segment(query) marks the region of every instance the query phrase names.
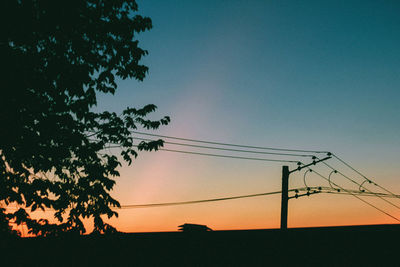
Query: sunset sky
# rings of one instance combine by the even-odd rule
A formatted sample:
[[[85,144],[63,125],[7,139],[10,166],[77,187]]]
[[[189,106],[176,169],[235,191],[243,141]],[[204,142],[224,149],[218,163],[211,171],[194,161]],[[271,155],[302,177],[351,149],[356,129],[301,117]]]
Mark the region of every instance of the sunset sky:
[[[139,44],[150,52],[142,62],[149,67],[149,73],[143,82],[132,80],[119,81],[119,89],[115,95],[99,95],[97,110],[120,111],[128,106],[137,107],[152,103],[159,107],[151,119],[169,115],[172,122],[153,133],[171,136],[257,146],[332,151],[379,184],[396,193],[400,193],[400,104],[400,1],[255,1],[196,1],[139,1],[139,14],[149,16],[153,22],[153,29],[138,36]],[[194,200],[260,193],[280,190],[282,163],[208,157],[160,151],[141,153],[131,166],[123,166],[113,193],[122,205]],[[120,210],[119,217],[110,221],[118,230],[126,232],[176,231],[178,225],[185,223],[205,224],[214,230],[241,229],[278,228],[280,220],[280,195],[276,195],[211,203],[165,207]],[[398,222],[351,196],[318,194],[289,201],[289,227],[393,223]],[[379,199],[363,198],[400,219],[400,210]],[[329,163],[358,181],[364,181],[361,177],[332,158]],[[290,188],[303,187],[303,172],[291,174]],[[313,174],[307,174],[307,183],[313,186],[328,186],[327,182]],[[238,154],[167,145],[166,148],[232,155]],[[358,189],[336,174],[331,178],[346,188]],[[327,176],[331,170],[318,164],[314,169]],[[400,199],[389,200],[400,206]],[[272,158],[266,155],[245,156]]]

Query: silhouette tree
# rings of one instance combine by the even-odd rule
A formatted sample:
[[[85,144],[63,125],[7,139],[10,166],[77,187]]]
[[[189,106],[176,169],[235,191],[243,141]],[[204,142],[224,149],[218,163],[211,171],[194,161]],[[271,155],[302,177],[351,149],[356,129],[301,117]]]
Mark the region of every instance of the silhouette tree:
[[[93,218],[95,232],[115,232],[113,227],[103,222],[102,216],[112,217],[118,215],[111,207],[120,207],[120,203],[109,194],[115,184],[115,177],[119,176],[118,168],[124,160],[130,165],[140,150],[156,150],[163,144],[162,140],[151,142],[142,142],[135,148],[130,131],[139,127],[155,129],[170,122],[169,116],[153,121],[145,118],[157,107],[151,104],[138,109],[128,107],[120,115],[113,112],[96,112],[92,110],[96,103],[96,93],[101,92],[114,94],[117,88],[116,79],[133,78],[140,81],[144,79],[148,68],[138,62],[147,52],[138,46],[137,34],[152,28],[151,19],[137,14],[138,6],[134,0],[84,0],[63,2],[47,0],[1,1],[0,8],[3,12],[0,19],[2,27],[0,38],[1,77],[2,85],[0,100],[0,202],[4,208],[14,203],[19,206],[19,210],[0,209],[0,227],[6,232],[10,232],[9,223],[25,224],[31,233],[46,236],[68,232],[85,233],[82,218]],[[56,225],[44,219],[36,220],[31,218],[28,213],[37,209],[55,209]],[[119,147],[120,157],[107,150],[110,146]]]

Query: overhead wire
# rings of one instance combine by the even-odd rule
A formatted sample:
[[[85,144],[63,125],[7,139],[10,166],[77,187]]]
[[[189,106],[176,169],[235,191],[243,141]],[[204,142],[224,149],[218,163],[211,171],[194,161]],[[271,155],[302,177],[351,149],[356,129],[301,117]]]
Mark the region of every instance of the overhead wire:
[[[187,201],[175,202],[155,203],[145,204],[121,205],[121,209],[138,208],[156,207],[167,206],[181,205],[194,204],[210,202],[224,201],[229,200],[240,199],[245,198],[249,198],[263,196],[278,194],[279,194],[283,191],[274,191],[276,192],[271,192],[254,194],[235,196],[226,197],[220,198],[198,200]]]
[[[345,192],[347,191],[357,195],[365,196],[378,197],[375,195],[379,195],[386,198],[395,198],[398,196],[393,196],[390,194],[381,193],[373,192],[374,193],[362,192],[357,190],[345,189],[346,191],[344,192],[340,191],[338,193],[337,189],[329,187],[319,186],[312,186],[314,187],[310,187],[298,188],[294,190],[303,191],[319,190],[323,193],[338,194],[346,195],[350,195],[352,194]]]
[[[172,206],[179,205],[196,204],[200,203],[213,202],[230,200],[248,198],[264,196],[279,194],[283,191],[275,191],[273,192],[268,192],[252,194],[245,195],[233,196],[217,198],[206,199],[196,200],[183,201],[175,202],[150,203],[142,204],[131,204],[121,205],[120,208],[116,207],[113,207],[113,209],[121,209],[142,208],[153,207]],[[15,209],[18,207],[8,207],[7,208]],[[297,190],[295,189],[290,189],[289,192]],[[47,209],[51,210],[55,209],[49,208]]]
[[[261,161],[278,162],[294,163],[298,163],[300,161],[289,160],[277,159],[259,158],[249,157],[235,156],[229,155],[215,154],[198,152],[190,151],[176,150],[172,149],[158,148],[158,150],[172,152],[198,155],[215,157],[230,158],[238,159],[251,160]],[[137,145],[133,145],[133,147],[138,147]]]
[[[194,139],[185,138],[179,137],[162,135],[147,133],[136,131],[131,131],[131,133],[156,137],[167,138],[177,140],[187,141],[201,143],[218,145],[235,147],[248,148],[266,150],[284,151],[291,152],[315,153],[330,153],[326,151],[305,150],[295,149],[280,148],[272,147],[250,146],[248,145],[243,145],[228,143],[217,142],[209,141]]]
[[[248,153],[260,154],[275,155],[286,156],[307,157],[314,157],[314,155],[304,154],[283,153],[272,152],[258,151],[247,150],[235,149],[224,148],[208,146],[197,145],[180,143],[167,141],[164,141],[164,143],[169,144],[183,146],[193,147],[198,148],[211,149],[225,151],[237,152]],[[147,141],[157,141],[157,140],[145,138],[136,137],[132,137],[133,139]]]
[[[396,198],[400,198],[400,196],[399,196],[395,194],[389,190],[381,186],[364,175],[342,159],[336,155],[332,153],[332,156],[342,163],[355,172],[361,176],[367,181],[373,184],[381,189],[394,196],[396,196]]]
[[[361,187],[362,184],[359,183],[353,179],[339,171],[334,168],[329,164],[325,162],[322,162],[323,164],[342,176],[360,187]],[[389,204],[397,208],[398,209],[400,209],[400,206],[399,206],[392,202],[378,195],[372,191],[365,187],[363,187],[366,191],[370,192],[368,193],[376,194],[376,196]],[[330,179],[327,181],[331,183]]]
[[[368,205],[385,214],[395,220],[399,222],[400,222],[400,220],[394,216],[387,212],[383,210],[363,199],[354,194],[346,189],[331,181],[332,184],[344,191],[345,191],[356,198]],[[327,178],[316,171],[315,170],[311,170],[319,176],[327,181],[328,181],[328,178]],[[308,167],[308,169],[312,169],[310,168]]]
[[[352,191],[352,194],[363,196],[376,197],[376,194],[366,193],[367,192]],[[324,191],[323,193],[331,194],[346,195],[351,195],[350,193],[334,191],[333,190],[331,191]],[[388,198],[397,198],[396,196],[392,196],[391,194],[380,194],[380,196]]]

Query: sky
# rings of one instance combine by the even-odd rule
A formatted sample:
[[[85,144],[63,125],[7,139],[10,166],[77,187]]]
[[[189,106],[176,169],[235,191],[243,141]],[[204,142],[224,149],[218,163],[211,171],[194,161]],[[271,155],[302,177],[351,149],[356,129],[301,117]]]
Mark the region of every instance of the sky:
[[[120,111],[128,106],[137,107],[152,103],[159,107],[151,118],[171,117],[171,123],[151,133],[188,138],[246,145],[332,151],[373,180],[393,192],[400,193],[399,175],[400,171],[400,107],[398,103],[400,96],[400,3],[396,1],[275,1],[255,0],[249,1],[229,0],[207,1],[139,0],[139,14],[151,17],[154,29],[137,36],[140,46],[150,52],[141,62],[149,67],[149,73],[143,82],[132,80],[119,80],[116,95],[99,95],[97,108],[101,110]],[[112,195],[123,205],[183,201],[280,191],[282,163],[208,157],[159,151],[141,153],[131,166],[124,165]],[[119,210],[119,217],[109,220],[118,230],[128,232],[176,231],[178,225],[185,223],[204,224],[215,230],[279,228],[280,219],[280,195],[180,206]],[[396,221],[352,196],[317,194],[312,196],[289,200],[289,227],[302,227],[391,223]],[[400,219],[400,210],[379,199],[364,197],[370,202]],[[359,182],[364,180],[336,160],[330,159],[328,163]],[[304,170],[290,176],[290,188],[303,187]],[[307,174],[307,184],[313,186],[330,186],[327,182],[314,174]],[[346,188],[359,189],[335,173],[331,179]],[[184,147],[165,146],[172,149],[213,153],[217,152]],[[331,171],[320,163],[314,168],[327,177]],[[400,206],[400,199],[391,199],[393,203]],[[296,164],[288,164],[292,170]]]

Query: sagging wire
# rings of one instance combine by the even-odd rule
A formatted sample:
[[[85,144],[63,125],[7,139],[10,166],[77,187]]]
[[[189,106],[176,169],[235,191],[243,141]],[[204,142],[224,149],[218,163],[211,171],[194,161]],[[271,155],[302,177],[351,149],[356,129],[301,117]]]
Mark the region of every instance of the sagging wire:
[[[303,179],[304,184],[307,189],[308,192],[310,189],[311,188],[307,185],[306,180],[306,176],[308,172],[313,172],[311,171],[313,170],[310,169],[306,170],[304,174]]]
[[[314,155],[304,154],[283,153],[273,152],[257,151],[247,150],[237,149],[233,149],[217,147],[198,145],[188,144],[173,142],[168,141],[164,141],[163,143],[168,144],[175,145],[192,147],[199,148],[210,149],[235,152],[250,153],[259,154],[276,155],[285,156],[306,157],[314,157]],[[148,142],[154,141],[158,141],[158,140],[136,137],[132,137],[132,139],[146,141],[150,141]]]
[[[363,186],[359,183],[355,181],[355,180],[351,178],[339,171],[336,172],[339,174],[350,181],[355,184],[360,188],[361,188],[361,186],[368,192],[372,194],[376,194],[376,193]],[[400,209],[400,206],[399,206],[392,202],[378,195],[375,195],[378,197],[389,204],[399,209]],[[333,170],[335,170],[332,166],[325,162],[322,162],[324,165]],[[372,183],[372,181],[368,180],[369,181]],[[393,193],[390,194],[394,195]]]
[[[333,170],[333,172],[332,170],[328,177],[328,181],[330,186],[332,189],[337,191],[340,192],[340,189],[336,188],[334,188],[331,182],[331,176],[333,173],[337,173],[337,170]]]
[[[345,191],[361,201],[368,205],[385,214],[395,220],[399,222],[400,222],[400,220],[394,216],[383,210],[379,208],[365,200],[359,197],[355,194],[354,195],[351,191],[347,190],[346,189],[331,181],[332,184],[344,191]],[[312,171],[322,178],[328,181],[330,180],[316,171],[314,170]],[[375,194],[377,197],[382,198],[382,197]],[[308,168],[310,169],[309,166]],[[373,193],[372,191],[371,193]]]
[[[390,194],[396,197],[396,198],[400,198],[400,196],[395,194],[387,189],[381,186],[367,177],[363,174],[357,170],[349,164],[340,158],[336,155],[332,153],[331,153],[333,157],[334,157],[339,161],[355,172],[361,176],[368,182],[376,186]]]
[[[156,137],[173,139],[178,140],[193,142],[211,144],[225,146],[248,148],[267,150],[283,151],[294,152],[315,153],[330,153],[326,151],[305,150],[280,148],[268,147],[254,146],[225,143],[209,141],[194,139],[170,136],[154,134],[147,133],[136,131],[131,131],[131,133]]]

